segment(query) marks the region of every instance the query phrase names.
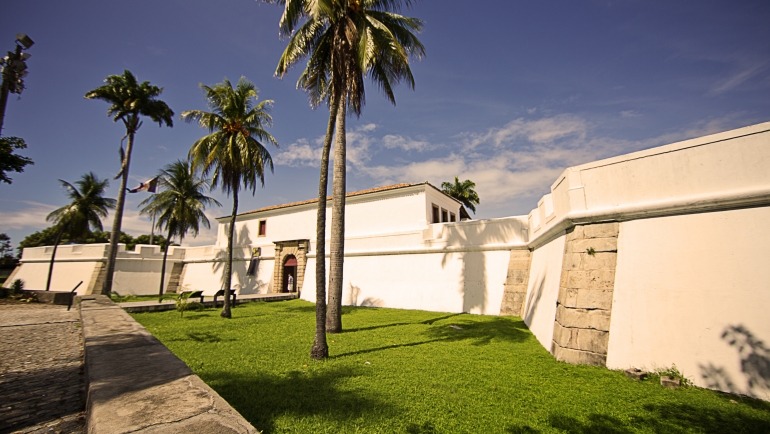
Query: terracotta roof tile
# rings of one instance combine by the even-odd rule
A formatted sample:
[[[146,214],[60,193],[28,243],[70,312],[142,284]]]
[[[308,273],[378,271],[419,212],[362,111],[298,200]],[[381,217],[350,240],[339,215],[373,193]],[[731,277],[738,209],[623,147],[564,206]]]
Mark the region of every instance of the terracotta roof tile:
[[[352,197],[372,193],[391,190],[425,184],[428,182],[423,183],[402,183],[386,186],[379,187],[347,193],[345,197]],[[318,198],[308,200],[295,202],[270,206],[238,214],[237,216],[242,216],[267,211],[286,208],[308,204],[314,203],[318,201]],[[331,200],[333,196],[327,196],[327,201]],[[229,216],[219,217],[224,218]]]

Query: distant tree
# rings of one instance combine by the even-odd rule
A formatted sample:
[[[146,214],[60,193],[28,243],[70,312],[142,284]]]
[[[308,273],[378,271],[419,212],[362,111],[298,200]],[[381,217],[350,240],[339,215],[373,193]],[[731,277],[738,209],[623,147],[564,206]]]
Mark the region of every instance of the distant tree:
[[[0,269],[6,269],[13,268],[17,265],[18,261],[12,254],[13,250],[11,244],[11,237],[4,233],[0,233]]]
[[[203,191],[209,187],[209,180],[199,177],[188,161],[179,160],[166,166],[158,173],[158,186],[161,191],[140,202],[141,214],[148,214],[157,216],[157,227],[160,231],[165,227],[168,233],[169,242],[174,236],[178,236],[181,243],[188,232],[192,232],[193,237],[197,236],[201,225],[210,229],[210,223],[204,212],[207,206],[214,205],[222,206],[219,202],[212,198],[205,195]],[[159,302],[162,302],[164,280],[168,250],[167,245],[164,251],[161,273],[159,292]]]
[[[106,268],[106,278],[102,291],[104,295],[111,293],[118,244],[120,235],[131,156],[136,132],[141,126],[140,116],[146,116],[161,126],[165,125],[172,127],[174,113],[165,102],[158,99],[163,89],[151,84],[147,81],[140,83],[130,71],[125,70],[123,75],[110,75],[105,80],[106,84],[90,91],[84,97],[88,99],[98,99],[109,103],[110,107],[107,113],[116,123],[119,119],[124,123],[128,140],[125,153],[123,152],[122,141],[120,150],[121,162],[121,169],[115,179],[122,176],[110,240],[110,245]]]
[[[466,180],[460,183],[458,176],[456,176],[454,182],[442,182],[442,191],[446,194],[460,201],[466,207],[475,213],[476,210],[475,205],[479,205],[480,201],[479,196],[475,190],[476,184],[470,180]]]
[[[54,244],[58,230],[56,226],[53,226],[33,233],[24,238],[17,247],[17,257],[21,257],[24,248],[50,246]],[[106,231],[90,231],[85,239],[76,241],[85,244],[100,244],[109,243],[111,233]],[[133,250],[136,244],[150,244],[148,243],[142,243],[137,241],[140,237],[144,237],[149,241],[149,235],[141,235],[135,239],[130,235],[122,231],[118,242],[125,244],[127,250]],[[59,244],[68,244],[74,242],[70,240],[68,234],[62,234]]]
[[[164,236],[160,234],[156,234],[152,235],[152,243],[150,243],[151,234],[144,234],[138,236],[134,238],[132,243],[134,246],[139,245],[157,245],[161,247],[161,251],[164,251],[168,241]],[[175,246],[179,244],[171,242],[170,245]]]
[[[27,146],[24,140],[17,137],[10,136],[8,137],[0,137],[0,181],[11,184],[13,180],[8,176],[6,172],[16,172],[20,173],[24,172],[24,167],[28,165],[34,165],[32,159],[14,154],[14,150],[21,149],[25,149]]]
[[[55,210],[48,215],[46,221],[53,222],[58,231],[54,244],[50,262],[46,287],[46,291],[50,290],[51,281],[57,247],[63,234],[67,234],[70,240],[85,240],[92,229],[102,231],[101,218],[106,218],[109,209],[115,209],[115,199],[104,197],[105,191],[109,184],[108,180],[100,180],[92,171],[81,177],[74,185],[64,180],[59,180],[71,202]]]
[[[194,167],[201,169],[201,176],[205,177],[212,172],[211,189],[216,188],[220,184],[224,194],[233,195],[233,205],[228,232],[228,244],[224,286],[225,295],[224,306],[220,316],[231,319],[230,301],[231,293],[233,237],[238,205],[238,194],[242,187],[248,189],[254,194],[258,183],[264,186],[264,171],[266,166],[273,172],[273,164],[271,156],[264,144],[278,145],[275,139],[264,128],[273,124],[268,108],[274,102],[270,100],[258,101],[258,91],[254,84],[242,76],[234,89],[228,79],[211,87],[201,84],[211,112],[198,110],[184,111],[181,116],[187,122],[196,122],[211,133],[195,142],[188,153]]]

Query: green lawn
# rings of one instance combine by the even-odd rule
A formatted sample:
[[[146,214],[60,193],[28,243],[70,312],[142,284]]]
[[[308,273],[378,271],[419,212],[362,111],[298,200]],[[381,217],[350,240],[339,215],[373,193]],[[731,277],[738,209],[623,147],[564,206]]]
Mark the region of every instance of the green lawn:
[[[182,319],[178,312],[143,313],[133,315],[258,429],[268,433],[545,433],[550,432],[595,433],[679,433],[770,432],[770,403],[695,388],[668,390],[653,381],[638,382],[625,378],[624,373],[596,367],[575,366],[555,361],[518,318],[367,308],[345,308],[343,318],[345,333],[328,336],[331,358],[320,362],[308,359],[314,331],[314,305],[298,300],[285,302],[244,304],[234,309],[232,321],[219,318],[219,310],[186,313]]]

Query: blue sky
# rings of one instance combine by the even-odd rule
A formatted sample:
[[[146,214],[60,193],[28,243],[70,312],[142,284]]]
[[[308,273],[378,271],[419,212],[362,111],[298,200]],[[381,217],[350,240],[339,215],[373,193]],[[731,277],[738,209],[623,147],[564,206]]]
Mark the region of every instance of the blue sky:
[[[422,39],[428,56],[412,65],[417,88],[397,87],[395,108],[370,85],[362,117],[348,119],[348,192],[392,183],[429,181],[437,185],[456,176],[475,181],[481,201],[476,217],[489,218],[528,213],[564,168],[602,158],[770,120],[770,3],[765,1],[535,1],[491,0],[482,2],[422,0],[404,13],[426,21]],[[138,133],[130,171],[133,185],[152,177],[163,165],[185,156],[189,148],[205,131],[179,120],[181,111],[206,108],[199,83],[212,84],[245,76],[260,88],[260,99],[274,99],[272,132],[281,146],[271,151],[277,167],[256,194],[241,193],[240,211],[311,198],[317,193],[319,138],[323,135],[329,112],[309,109],[305,95],[295,88],[299,67],[281,81],[272,75],[285,43],[277,34],[281,8],[251,0],[164,0],[51,2],[47,0],[5,0],[0,5],[5,24],[0,31],[0,50],[12,50],[16,32],[26,33],[34,40],[24,94],[9,97],[3,134],[23,137],[30,147],[21,153],[36,161],[22,174],[12,174],[13,185],[0,184],[0,231],[10,234],[15,244],[30,233],[45,227],[45,215],[66,201],[56,179],[73,182],[89,170],[110,179],[118,170],[118,146],[125,128],[106,117],[107,103],[83,99],[85,92],[100,85],[105,77],[129,69],[139,78],[165,88],[162,97],[176,113],[174,128],[161,128],[147,120]],[[137,214],[137,205],[144,194],[129,195],[123,229],[135,235],[149,232],[150,222]],[[231,199],[213,192],[224,206],[207,212],[211,218],[230,213]],[[194,246],[214,241],[213,231],[185,240]],[[111,180],[110,194],[115,198],[119,182]]]

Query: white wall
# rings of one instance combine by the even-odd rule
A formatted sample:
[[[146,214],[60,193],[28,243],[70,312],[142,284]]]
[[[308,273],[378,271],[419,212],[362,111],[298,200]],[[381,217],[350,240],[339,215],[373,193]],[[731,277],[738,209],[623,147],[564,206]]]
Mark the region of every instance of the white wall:
[[[442,312],[468,312],[478,314],[498,315],[500,307],[510,252],[501,250],[482,252],[475,251],[461,252],[361,256],[346,257],[343,284],[343,305],[351,305],[414,309]],[[302,299],[315,302],[315,259],[309,259]]]
[[[674,364],[699,386],[719,388],[770,399],[768,364],[770,360],[770,247],[770,207],[758,208],[629,221],[621,224],[607,366],[611,368],[645,368],[668,367]],[[733,327],[741,327],[755,338],[754,346],[744,345],[743,349],[730,343],[730,336],[722,336]],[[751,388],[748,383],[752,371],[765,369],[756,386]],[[746,343],[746,334],[738,334],[741,343]]]
[[[566,239],[566,235],[562,235],[533,251],[527,292],[524,307],[523,320],[538,340],[547,350],[551,351],[558,294]]]

